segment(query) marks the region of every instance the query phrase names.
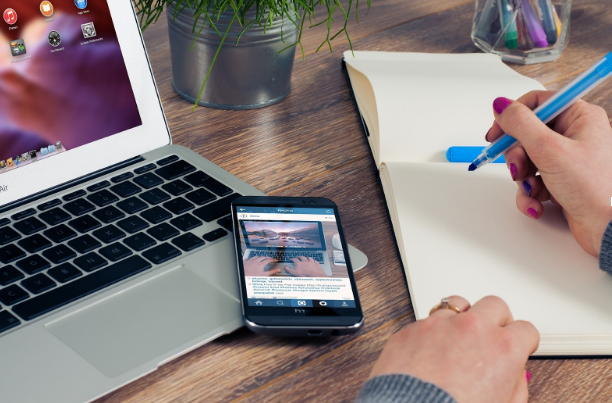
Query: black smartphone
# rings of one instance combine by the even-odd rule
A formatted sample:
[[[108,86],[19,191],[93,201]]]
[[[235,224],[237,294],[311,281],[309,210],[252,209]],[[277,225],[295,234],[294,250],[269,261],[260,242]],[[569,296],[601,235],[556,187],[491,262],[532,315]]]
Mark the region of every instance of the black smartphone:
[[[351,263],[336,204],[328,199],[320,198],[270,197],[239,197],[232,202],[232,215],[243,315],[246,326],[256,333],[280,336],[337,336],[356,332],[363,326],[364,320]]]

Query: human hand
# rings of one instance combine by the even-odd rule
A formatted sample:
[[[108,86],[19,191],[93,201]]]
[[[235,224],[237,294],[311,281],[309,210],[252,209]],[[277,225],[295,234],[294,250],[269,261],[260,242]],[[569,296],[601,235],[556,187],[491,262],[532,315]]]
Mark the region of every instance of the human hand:
[[[554,119],[548,126],[543,124],[531,110],[545,102],[555,92],[533,91],[513,102],[505,98],[497,98],[493,103],[495,122],[486,137],[489,142],[496,139],[504,132],[516,138],[521,143],[506,152],[505,159],[513,179],[518,185],[516,203],[519,210],[530,218],[539,219],[545,211],[542,202],[549,200],[561,207],[564,215],[575,238],[584,250],[595,256],[599,255],[603,234],[612,217],[612,208],[609,203],[612,193],[612,159],[608,156],[612,146],[612,130],[607,114],[602,108],[580,100]]]
[[[270,257],[265,257],[255,256],[248,259],[243,259],[243,263],[245,274],[245,276],[254,277],[259,277],[270,276],[282,272],[278,268],[267,271],[264,270],[267,265],[271,263],[277,262],[279,261]]]
[[[448,299],[461,310],[459,314],[449,309],[439,309],[429,317],[408,326],[391,337],[373,368],[370,377],[392,374],[407,374],[436,385],[452,395],[458,403],[512,403],[527,402],[528,396],[526,372],[524,368],[530,354],[536,350],[539,343],[539,334],[533,325],[524,321],[514,321],[506,302],[497,297],[485,297],[471,307],[465,299],[455,296]]]
[[[289,273],[297,277],[328,277],[327,275],[321,266],[317,261],[310,257],[299,256],[296,258],[291,259],[294,263],[294,269],[288,266],[285,266],[284,269]]]

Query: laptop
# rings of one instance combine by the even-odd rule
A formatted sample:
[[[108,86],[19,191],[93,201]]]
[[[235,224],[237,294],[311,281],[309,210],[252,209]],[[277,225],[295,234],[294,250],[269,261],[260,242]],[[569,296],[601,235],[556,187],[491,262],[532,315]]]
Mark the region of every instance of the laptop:
[[[156,369],[159,365],[242,326],[229,212],[231,201],[241,195],[263,194],[187,148],[173,146],[131,1],[127,0],[47,0],[6,0],[0,25],[0,352],[0,402],[89,402]]]
[[[293,269],[295,265],[293,260],[301,257],[312,258],[318,262],[328,276],[332,276],[332,271],[327,251],[322,222],[312,221],[257,221],[241,220],[240,223],[246,246],[244,258],[263,257],[272,257],[279,262],[266,266],[267,271],[277,268],[281,269],[281,275],[291,276],[283,267],[288,266]]]

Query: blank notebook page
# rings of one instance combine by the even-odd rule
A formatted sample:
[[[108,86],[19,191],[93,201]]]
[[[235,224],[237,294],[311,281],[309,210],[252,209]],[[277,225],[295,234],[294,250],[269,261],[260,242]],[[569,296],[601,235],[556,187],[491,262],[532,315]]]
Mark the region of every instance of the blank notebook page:
[[[539,354],[571,354],[567,346],[557,352],[554,345],[554,335],[609,335],[603,338],[605,344],[612,344],[612,277],[598,268],[598,260],[584,251],[574,239],[559,209],[547,202],[544,217],[538,221],[528,218],[518,211],[515,205],[516,188],[505,165],[491,164],[475,172],[467,172],[466,164],[424,163],[387,163],[385,167],[391,179],[403,244],[403,260],[408,276],[413,305],[418,319],[427,317],[431,308],[443,297],[457,294],[465,297],[472,303],[487,295],[498,295],[508,303],[516,319],[530,320],[543,335]],[[588,338],[582,337],[573,344],[588,344]],[[578,352],[586,354],[584,346],[574,345]]]

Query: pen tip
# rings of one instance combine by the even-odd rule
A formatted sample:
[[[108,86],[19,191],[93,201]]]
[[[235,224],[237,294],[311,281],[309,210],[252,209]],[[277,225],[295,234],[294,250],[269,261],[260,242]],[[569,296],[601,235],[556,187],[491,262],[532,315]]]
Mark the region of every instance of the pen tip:
[[[469,172],[470,170],[470,172],[475,170],[477,169],[476,165],[472,164],[471,163],[468,169]]]

